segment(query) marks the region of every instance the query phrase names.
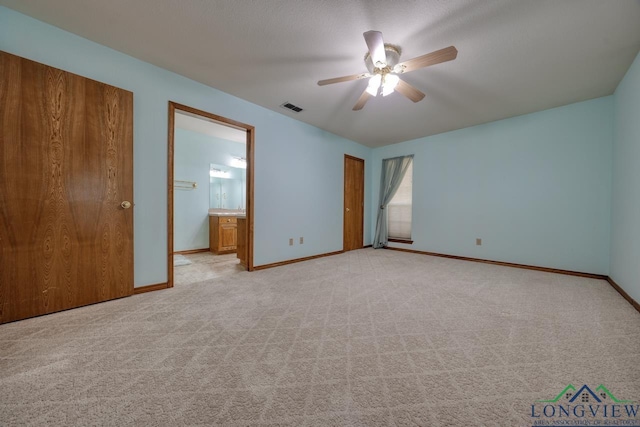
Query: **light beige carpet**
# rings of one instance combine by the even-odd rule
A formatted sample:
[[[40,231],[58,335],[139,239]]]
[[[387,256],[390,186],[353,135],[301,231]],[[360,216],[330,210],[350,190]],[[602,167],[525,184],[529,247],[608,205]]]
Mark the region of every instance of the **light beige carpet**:
[[[0,326],[0,426],[45,425],[159,425],[424,426],[532,426],[531,405],[541,399],[552,399],[568,385],[605,386],[617,399],[640,400],[640,315],[604,281],[382,250],[366,249],[272,269],[234,275]]]

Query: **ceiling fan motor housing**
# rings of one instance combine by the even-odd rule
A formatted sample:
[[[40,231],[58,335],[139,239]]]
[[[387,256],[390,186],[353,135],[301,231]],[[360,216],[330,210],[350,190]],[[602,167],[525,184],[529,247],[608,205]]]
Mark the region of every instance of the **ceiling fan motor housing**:
[[[366,67],[371,74],[379,74],[383,69],[388,68],[390,72],[398,62],[401,54],[401,48],[398,46],[390,44],[384,44],[386,59],[386,67],[375,67],[373,63],[369,52],[366,53],[364,58]],[[380,70],[376,73],[376,68]]]

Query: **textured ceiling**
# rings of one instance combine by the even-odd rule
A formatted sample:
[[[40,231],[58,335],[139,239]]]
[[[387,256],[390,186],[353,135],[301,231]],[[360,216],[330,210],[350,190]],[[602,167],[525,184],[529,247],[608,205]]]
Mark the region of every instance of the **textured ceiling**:
[[[273,110],[369,146],[385,145],[611,94],[640,50],[640,0],[563,0],[423,0],[419,1],[337,0],[106,0],[0,0],[1,4],[71,32]],[[382,31],[386,42],[402,46],[402,61],[454,44],[459,52],[457,60],[405,74],[405,80],[428,95],[416,105],[398,93],[371,99],[362,111],[351,111],[367,81],[355,81],[320,87],[315,84],[318,80],[367,71],[362,60],[367,48],[361,34],[369,29]],[[297,114],[279,107],[285,100],[305,109]]]

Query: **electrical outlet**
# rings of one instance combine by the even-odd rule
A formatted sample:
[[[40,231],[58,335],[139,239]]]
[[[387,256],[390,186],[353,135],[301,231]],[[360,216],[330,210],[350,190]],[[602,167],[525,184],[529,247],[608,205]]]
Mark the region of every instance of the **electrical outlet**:
[[[302,244],[304,243],[304,238],[302,237],[299,238],[299,243]]]
[[[292,246],[293,246],[294,242],[294,240],[295,239],[291,238],[289,240],[289,245]]]
[[[476,245],[481,246],[482,244],[482,239],[480,238],[476,238]]]

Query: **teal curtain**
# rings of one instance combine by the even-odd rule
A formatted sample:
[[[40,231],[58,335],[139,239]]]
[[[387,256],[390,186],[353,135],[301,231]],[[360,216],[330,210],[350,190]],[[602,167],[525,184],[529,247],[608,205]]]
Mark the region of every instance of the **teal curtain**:
[[[382,248],[386,246],[388,242],[387,215],[386,207],[397,191],[413,158],[413,155],[385,159],[382,162],[381,179],[378,214],[377,216],[376,231],[373,244],[373,248]]]

